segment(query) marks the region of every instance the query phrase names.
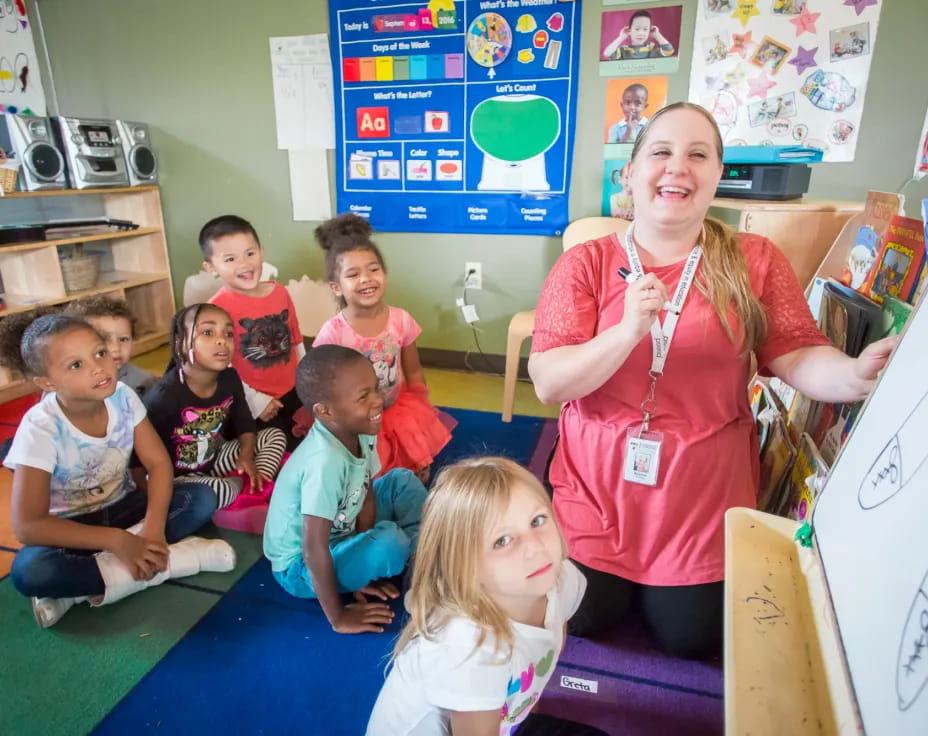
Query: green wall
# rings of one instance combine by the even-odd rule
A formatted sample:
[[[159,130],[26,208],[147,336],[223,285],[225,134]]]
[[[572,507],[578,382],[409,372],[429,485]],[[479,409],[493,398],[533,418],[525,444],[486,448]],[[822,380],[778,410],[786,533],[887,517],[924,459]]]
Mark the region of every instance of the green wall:
[[[251,0],[38,0],[61,113],[148,121],[160,163],[162,195],[175,286],[179,294],[185,277],[199,268],[198,229],[210,216],[231,211],[251,219],[265,243],[268,260],[278,266],[283,280],[303,274],[321,277],[321,252],[312,239],[313,223],[292,222],[286,152],[276,148],[268,37],[328,32],[327,5],[321,0]],[[480,315],[481,345],[488,353],[504,353],[506,328],[513,312],[534,307],[542,281],[560,251],[559,239],[542,237],[385,233],[377,235],[390,271],[389,301],[410,311],[424,328],[420,346],[461,351],[474,349],[473,337],[453,303],[460,294],[465,260],[483,262],[484,291],[471,293]],[[869,188],[896,190],[911,174],[919,131],[928,100],[928,86],[923,82],[924,34],[928,12],[926,0],[884,0],[856,162],[815,166],[810,197],[861,200]],[[597,57],[602,6],[595,0],[583,2],[579,99],[570,208],[572,218],[599,214],[602,168],[602,130],[606,80],[598,76]],[[686,99],[696,1],[684,0],[680,72],[670,79],[669,99]],[[919,200],[928,195],[925,181],[908,186],[908,214],[917,215]],[[51,87],[47,72],[44,77],[47,92]]]

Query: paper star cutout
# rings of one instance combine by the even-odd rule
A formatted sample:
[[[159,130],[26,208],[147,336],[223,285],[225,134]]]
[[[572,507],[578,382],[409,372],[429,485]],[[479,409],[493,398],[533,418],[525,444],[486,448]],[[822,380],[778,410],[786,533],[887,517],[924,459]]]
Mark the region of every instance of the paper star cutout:
[[[762,71],[760,74],[748,81],[749,90],[748,97],[756,96],[762,98],[766,98],[768,90],[777,84],[766,76],[766,72]]]
[[[788,62],[795,67],[797,73],[801,74],[810,67],[818,66],[814,57],[817,52],[819,47],[808,50],[799,45],[796,56]]]
[[[864,9],[870,6],[876,5],[878,0],[844,0],[843,5],[853,7],[856,12],[857,16],[860,16]]]
[[[752,31],[748,31],[743,34],[732,34],[732,45],[728,52],[732,54],[737,53],[743,58],[746,58],[747,46],[753,43],[752,38]]]
[[[737,9],[733,12],[731,17],[741,21],[745,29],[751,17],[761,14],[756,5],[756,0],[737,0]]]
[[[790,22],[795,25],[797,37],[805,32],[816,33],[815,23],[822,13],[811,13],[808,9],[804,7],[800,14],[796,18],[790,19]]]
[[[725,75],[725,82],[731,87],[736,87],[746,79],[746,74],[741,64],[739,63]]]

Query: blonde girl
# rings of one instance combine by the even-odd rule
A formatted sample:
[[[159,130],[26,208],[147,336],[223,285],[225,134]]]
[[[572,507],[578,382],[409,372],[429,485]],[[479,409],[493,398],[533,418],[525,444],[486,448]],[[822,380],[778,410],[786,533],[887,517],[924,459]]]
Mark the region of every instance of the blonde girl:
[[[461,461],[441,471],[425,505],[411,588],[405,600],[411,617],[395,648],[393,664],[373,711],[367,730],[369,736],[420,734],[490,735],[509,734],[519,725],[519,735],[549,733],[569,725],[571,734],[596,734],[600,731],[547,716],[530,714],[553,671],[565,640],[565,623],[581,601],[585,586],[582,576],[567,559],[566,546],[552,514],[550,500],[536,478],[511,460],[494,456]]]

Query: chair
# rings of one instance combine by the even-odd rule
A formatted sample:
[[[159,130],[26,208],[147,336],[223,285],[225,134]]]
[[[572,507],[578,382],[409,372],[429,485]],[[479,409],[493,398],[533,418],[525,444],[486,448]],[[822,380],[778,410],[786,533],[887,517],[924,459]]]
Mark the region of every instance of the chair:
[[[301,334],[305,337],[315,337],[324,323],[336,314],[338,309],[331,287],[326,283],[312,280],[305,274],[299,281],[291,280],[286,287],[294,304]]]
[[[502,422],[511,422],[515,396],[515,390],[521,350],[523,342],[533,334],[535,310],[516,313],[511,320],[508,328],[505,364],[502,415]],[[564,252],[575,245],[608,235],[614,232],[624,233],[630,223],[626,220],[609,217],[589,217],[576,220],[568,225],[562,236],[562,245]]]

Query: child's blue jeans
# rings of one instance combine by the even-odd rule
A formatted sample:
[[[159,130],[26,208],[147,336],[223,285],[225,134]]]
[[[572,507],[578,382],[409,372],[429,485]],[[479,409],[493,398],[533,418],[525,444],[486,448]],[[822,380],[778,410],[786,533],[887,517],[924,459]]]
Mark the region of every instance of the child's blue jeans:
[[[423,506],[428,491],[410,470],[395,469],[374,480],[373,487],[377,511],[376,524],[372,529],[352,536],[330,547],[339,593],[349,593],[359,590],[372,581],[401,574],[416,545]],[[317,598],[302,555],[285,570],[273,572],[275,579],[291,595],[302,598]]]
[[[14,587],[25,596],[61,598],[102,595],[106,590],[94,556],[98,550],[73,549],[41,546],[24,546],[13,561],[10,576]],[[216,494],[206,485],[192,482],[175,485],[167,516],[165,531],[166,541],[170,544],[185,538],[209,521],[216,508]],[[98,511],[70,518],[70,520],[93,526],[128,528],[142,520],[146,514],[148,495],[144,492],[136,490],[128,493],[123,499]]]

